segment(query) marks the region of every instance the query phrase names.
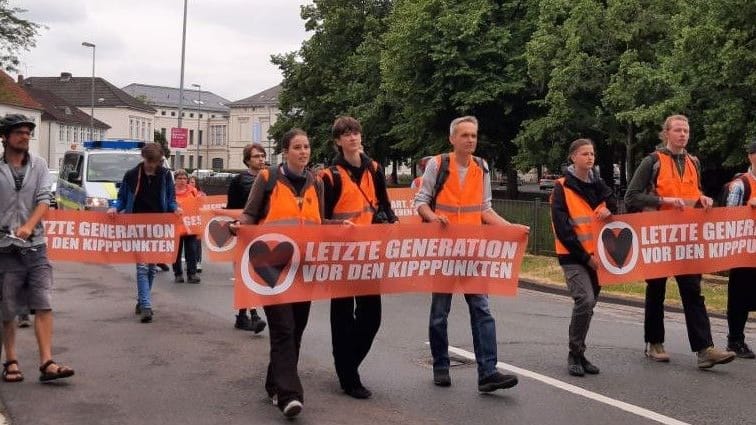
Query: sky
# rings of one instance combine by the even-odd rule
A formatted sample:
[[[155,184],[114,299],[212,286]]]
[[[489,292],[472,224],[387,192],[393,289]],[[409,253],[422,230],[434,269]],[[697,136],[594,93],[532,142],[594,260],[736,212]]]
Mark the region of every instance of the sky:
[[[43,25],[35,47],[30,52],[21,52],[19,72],[25,76],[58,76],[62,72],[70,72],[75,76],[92,76],[92,50],[80,44],[85,41],[96,44],[95,74],[120,87],[135,83],[179,87],[180,73],[183,0],[10,0],[10,5],[28,10],[20,17]],[[196,84],[231,101],[242,99],[279,84],[282,79],[279,69],[270,63],[270,55],[297,50],[308,36],[304,29],[304,22],[300,16],[300,6],[309,0],[188,0],[184,87],[195,90],[191,85]]]

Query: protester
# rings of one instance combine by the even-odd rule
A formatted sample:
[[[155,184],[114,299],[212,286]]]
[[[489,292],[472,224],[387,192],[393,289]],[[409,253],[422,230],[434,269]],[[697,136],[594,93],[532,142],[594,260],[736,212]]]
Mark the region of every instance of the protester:
[[[283,225],[295,221],[303,225],[317,225],[323,223],[323,190],[322,181],[306,168],[310,158],[310,144],[306,133],[300,129],[292,129],[283,136],[281,144],[286,160],[284,164],[271,167],[260,172],[252,187],[245,207],[239,221],[229,225],[230,231],[235,234],[241,224]],[[270,359],[265,386],[268,395],[288,419],[302,412],[304,398],[303,391],[297,368],[302,336],[307,323],[311,301],[264,306],[264,310],[269,321],[270,343]],[[266,191],[269,179],[276,182],[271,192]]]
[[[414,203],[423,221],[445,225],[449,223],[503,225],[511,224],[492,209],[491,183],[487,163],[473,155],[477,145],[478,123],[476,117],[466,116],[451,121],[449,139],[453,148],[453,153],[436,156],[427,163],[420,190],[416,195]],[[490,312],[487,295],[465,294],[471,318],[471,328],[478,369],[478,390],[483,393],[513,387],[519,382],[516,376],[502,374],[496,369],[497,349],[495,321]],[[451,305],[452,294],[434,293],[432,297],[429,326],[430,345],[433,358],[433,382],[440,387],[452,385],[449,373],[450,361],[448,351],[447,320]],[[446,177],[437,191],[437,178],[440,174]]]
[[[16,349],[16,315],[21,311],[30,309],[35,311],[34,327],[39,351],[40,373],[39,380],[43,382],[74,376],[74,370],[66,366],[58,365],[52,358],[53,317],[51,300],[52,278],[52,266],[48,260],[42,218],[48,210],[51,200],[51,185],[46,161],[29,151],[29,143],[36,124],[25,116],[18,114],[7,114],[0,121],[0,134],[2,138],[3,154],[0,160],[0,269],[2,273],[0,309],[3,323],[2,343],[5,353],[2,376],[5,382],[23,382],[24,376],[20,369]]]
[[[595,241],[591,228],[593,220],[604,220],[616,212],[617,204],[612,190],[601,178],[598,172],[594,170],[595,156],[593,141],[587,139],[577,139],[570,144],[568,156],[569,165],[564,177],[556,180],[551,196],[551,214],[557,255],[559,263],[563,270],[567,287],[574,301],[572,316],[569,327],[568,374],[575,376],[582,376],[586,374],[598,374],[600,370],[585,358],[586,346],[585,342],[600,289],[596,272]]]
[[[338,152],[334,165],[323,171],[325,210],[325,217],[329,219],[347,220],[357,225],[368,225],[372,223],[393,223],[399,221],[391,208],[385,183],[385,178],[380,166],[362,152],[361,124],[355,119],[346,115],[336,119],[332,127],[332,136]],[[330,316],[331,324],[333,353],[336,371],[341,387],[346,394],[357,399],[367,399],[373,394],[362,384],[358,370],[360,365],[367,355],[380,326],[381,318],[381,299],[380,294],[332,299]]]
[[[418,163],[418,167],[420,172],[420,175],[414,179],[411,183],[410,188],[416,190],[420,188],[422,184],[422,173],[423,175],[428,161],[433,157],[431,156],[426,156],[421,159]]]
[[[684,115],[673,115],[666,118],[659,136],[664,145],[643,159],[630,181],[625,197],[625,202],[630,211],[669,210],[681,210],[694,207],[708,209],[712,207],[714,201],[703,194],[700,184],[700,167],[697,159],[685,150],[689,140],[689,121]],[[697,353],[697,366],[703,369],[730,362],[734,359],[735,353],[717,348],[713,345],[709,318],[701,291],[701,274],[675,275],[683,306],[691,349]],[[647,280],[645,304],[644,338],[646,343],[645,355],[656,362],[667,362],[671,359],[664,349],[664,304],[667,277]]]
[[[193,284],[197,284],[202,281],[197,275],[197,258],[198,240],[197,235],[190,234],[180,236],[176,260],[173,265],[173,270],[176,283],[185,283],[182,267],[182,253],[184,253],[186,258],[187,274],[186,282]],[[188,184],[189,180],[187,172],[183,169],[179,169],[174,174],[176,202],[182,209],[186,207],[187,203],[191,202],[199,197],[196,188]]]
[[[142,162],[124,174],[121,185],[119,189],[115,207],[108,209],[108,213],[112,215],[118,212],[123,213],[155,213],[174,212],[181,215],[182,211],[176,204],[174,181],[170,172],[162,166],[163,151],[159,144],[153,143],[148,143],[141,149]],[[153,318],[151,295],[151,290],[156,272],[156,264],[137,263],[136,267],[137,301],[135,312],[140,318],[142,324],[152,322]]]
[[[195,239],[196,267],[197,273],[202,273],[202,242],[200,236]],[[197,177],[190,174],[188,183],[190,187],[194,188],[196,191],[198,196],[201,197],[207,196],[206,193],[201,190]]]
[[[756,356],[746,343],[744,331],[749,312],[756,310],[756,267],[736,268],[729,271],[727,316],[729,329],[727,350],[735,353],[737,357],[747,359],[754,359]],[[756,209],[756,139],[748,145],[747,152],[750,166],[747,172],[737,177],[730,184],[726,207],[748,205]]]
[[[243,162],[247,169],[233,177],[228,188],[226,209],[242,209],[245,207],[250,191],[257,176],[261,170],[265,168],[266,153],[264,147],[259,143],[253,143],[245,146],[243,150]],[[239,309],[235,322],[235,328],[239,329],[252,331],[257,334],[263,331],[267,324],[258,314],[256,309],[250,309],[249,316],[247,314],[247,309]]]

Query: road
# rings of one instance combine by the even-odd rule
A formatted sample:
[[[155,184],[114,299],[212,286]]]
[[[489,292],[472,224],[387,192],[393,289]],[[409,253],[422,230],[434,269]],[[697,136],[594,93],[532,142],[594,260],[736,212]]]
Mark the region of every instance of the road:
[[[689,352],[682,315],[670,313],[667,320],[667,348],[673,359],[668,365],[649,362],[642,355],[642,312],[638,308],[599,303],[589,337],[589,357],[603,371],[597,376],[577,378],[566,375],[566,331],[572,302],[564,296],[522,290],[517,298],[491,298],[491,309],[497,320],[500,367],[517,369],[521,383],[513,389],[486,395],[477,394],[475,364],[467,358],[472,350],[468,313],[462,297],[455,297],[450,318],[450,341],[457,361],[451,371],[453,386],[438,389],[431,382],[430,353],[426,344],[429,296],[422,294],[384,297],[383,325],[362,370],[363,382],[375,393],[371,400],[354,400],[340,393],[332,366],[327,302],[315,302],[303,343],[300,371],[305,389],[305,409],[296,422],[302,424],[560,424],[740,424],[756,422],[752,391],[756,382],[756,361],[741,360],[703,372],[695,368],[695,356]],[[43,385],[36,382],[36,351],[32,330],[19,330],[19,358],[27,380],[18,384],[0,383],[0,397],[13,424],[277,424],[286,422],[266,398],[262,387],[268,351],[267,330],[259,336],[232,328],[230,269],[226,266],[206,264],[201,285],[173,284],[171,272],[159,274],[154,291],[155,323],[141,325],[134,314],[133,267],[58,263],[56,267],[55,297],[56,313],[55,358],[76,368],[76,376],[68,383]],[[726,322],[713,319],[714,340],[720,345],[725,342]],[[749,323],[748,335],[754,341],[754,325]]]

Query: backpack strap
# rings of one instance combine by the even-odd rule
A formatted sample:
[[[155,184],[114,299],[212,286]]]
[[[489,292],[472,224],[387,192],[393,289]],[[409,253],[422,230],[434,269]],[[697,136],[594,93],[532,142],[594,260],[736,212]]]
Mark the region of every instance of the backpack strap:
[[[449,176],[450,158],[450,154],[446,153],[438,156],[440,159],[439,168],[437,174],[433,192],[431,200],[428,205],[431,209],[435,211],[436,204],[437,198],[445,183]]]
[[[341,174],[338,167],[336,165],[332,165],[328,167],[331,174],[334,193],[334,199],[339,200],[342,192],[342,186],[343,186]]]

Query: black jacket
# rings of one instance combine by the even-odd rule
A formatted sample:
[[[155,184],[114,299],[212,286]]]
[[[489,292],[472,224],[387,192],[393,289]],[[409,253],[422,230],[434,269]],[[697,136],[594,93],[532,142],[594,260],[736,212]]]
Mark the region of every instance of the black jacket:
[[[243,209],[245,206],[251,189],[257,175],[253,175],[246,169],[245,171],[233,177],[228,188],[226,209]]]
[[[563,187],[556,183],[552,193],[551,204],[552,221],[556,238],[570,251],[567,255],[558,255],[559,264],[578,264],[587,265],[591,257],[585,250],[578,238],[571,223]],[[606,202],[607,207],[614,215],[617,211],[617,201],[612,189],[601,179],[597,172],[592,173],[592,179],[589,183],[581,180],[568,171],[565,175],[564,185],[577,193],[586,200],[593,210],[602,202]]]

